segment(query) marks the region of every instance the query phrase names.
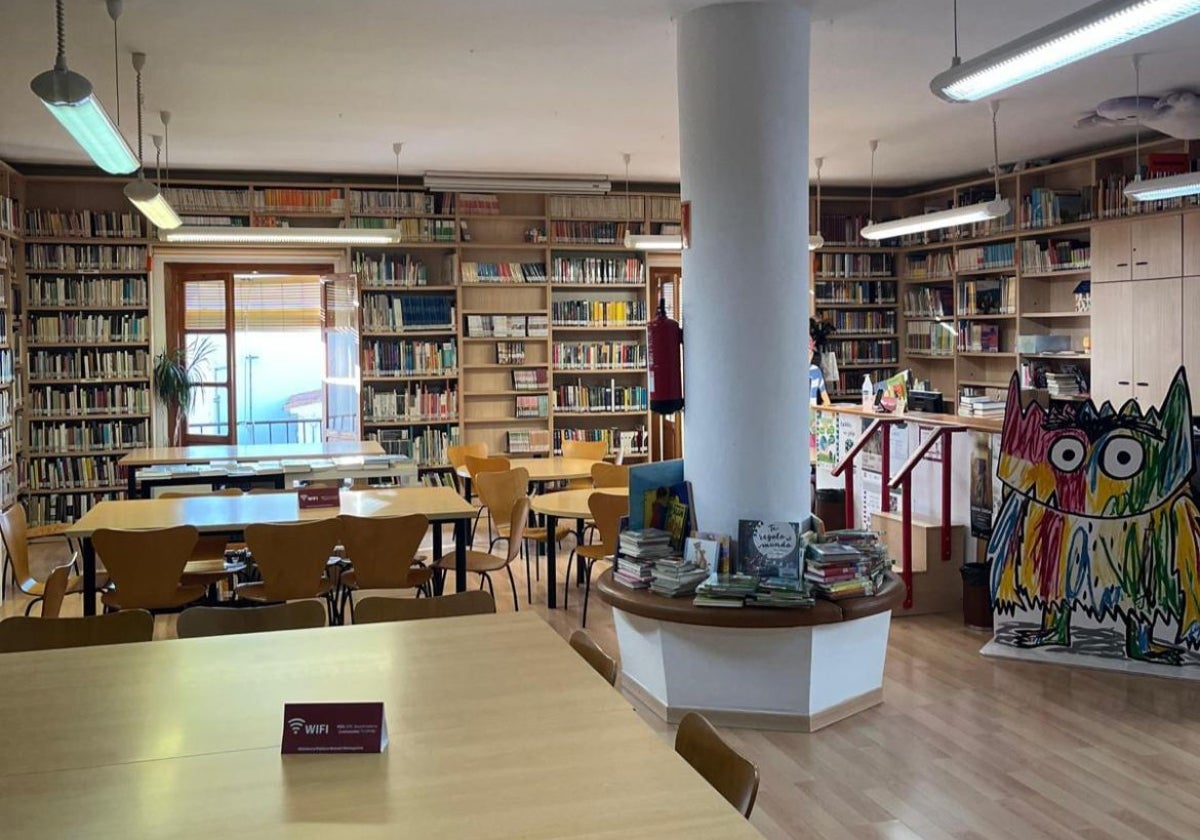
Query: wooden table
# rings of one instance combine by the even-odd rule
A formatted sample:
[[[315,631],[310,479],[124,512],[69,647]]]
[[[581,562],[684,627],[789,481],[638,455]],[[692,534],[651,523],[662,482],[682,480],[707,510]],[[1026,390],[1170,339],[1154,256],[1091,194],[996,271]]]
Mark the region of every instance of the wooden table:
[[[136,473],[138,468],[159,465],[207,464],[213,461],[259,461],[292,458],[324,458],[377,455],[386,454],[377,441],[330,441],[328,442],[232,445],[201,445],[181,447],[149,447],[132,450],[119,461],[118,466],[126,471],[127,496],[130,500],[137,496]]]
[[[760,835],[640,720],[625,701],[535,615],[519,613],[0,655],[0,720],[34,722],[0,729],[0,820],[6,840],[31,837],[314,838],[430,838],[559,837],[752,838]],[[382,755],[279,755],[285,701],[384,701],[391,745]]]
[[[626,487],[570,490],[542,494],[532,497],[531,502],[532,511],[545,517],[546,533],[552,537],[560,518],[575,519],[577,543],[581,545],[585,520],[591,515],[587,500],[593,493],[600,492],[628,497],[629,491]],[[556,608],[556,543],[551,537],[547,542],[547,606],[551,609]],[[584,565],[580,559],[577,571],[577,581],[582,582]]]
[[[547,482],[585,478],[591,478],[591,466],[602,461],[555,456],[540,458],[519,458],[509,459],[511,468],[525,468],[529,474],[530,483],[538,485],[539,489]],[[471,496],[471,475],[464,465],[456,469],[456,475],[463,480],[464,496],[469,500]]]
[[[235,496],[196,496],[173,499],[104,500],[100,502],[64,531],[66,538],[81,540],[83,562],[83,606],[85,615],[95,615],[96,557],[91,535],[99,529],[151,529],[191,524],[202,533],[239,535],[248,524],[311,521],[346,514],[358,516],[400,516],[418,513],[426,515],[433,524],[434,555],[441,557],[441,523],[453,522],[455,527],[456,591],[465,591],[468,524],[476,511],[450,487],[415,487],[341,492],[341,508],[299,509],[297,493],[287,493]]]

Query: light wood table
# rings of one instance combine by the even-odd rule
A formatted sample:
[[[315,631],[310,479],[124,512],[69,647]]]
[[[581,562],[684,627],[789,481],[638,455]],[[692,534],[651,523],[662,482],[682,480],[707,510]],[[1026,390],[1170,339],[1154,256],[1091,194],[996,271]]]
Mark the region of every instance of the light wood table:
[[[378,455],[386,454],[377,441],[330,441],[328,442],[233,445],[200,445],[180,447],[150,447],[131,450],[118,462],[118,466],[126,471],[127,497],[132,499],[137,496],[136,473],[138,468],[159,465],[207,464],[213,461],[259,461],[298,458],[325,458]]]
[[[531,507],[533,512],[544,516],[547,534],[554,535],[559,518],[575,519],[577,544],[582,544],[584,521],[591,515],[587,501],[591,495],[598,492],[628,497],[629,491],[627,487],[570,490],[541,494],[531,498]],[[554,539],[547,539],[547,608],[556,609],[556,545]],[[577,570],[577,584],[582,582],[585,567],[580,559]]]
[[[96,557],[91,535],[99,529],[155,529],[191,524],[202,533],[239,535],[247,525],[258,523],[283,523],[324,519],[344,513],[357,516],[399,516],[422,513],[432,522],[434,556],[441,556],[441,523],[453,522],[455,527],[456,591],[465,591],[468,524],[475,513],[474,508],[450,488],[413,487],[341,492],[341,508],[299,509],[297,494],[287,493],[235,496],[198,496],[170,499],[103,500],[65,529],[64,536],[81,541],[84,580],[83,607],[85,615],[95,615]]]
[[[591,478],[591,466],[602,461],[555,456],[539,458],[509,458],[511,468],[525,468],[529,474],[530,483],[542,488],[547,482],[585,478]],[[471,475],[464,465],[456,469],[456,475],[463,480],[464,496],[469,500],[471,496]]]
[[[0,655],[0,720],[29,720],[33,708],[40,726],[5,726],[0,733],[0,819],[6,840],[31,837],[97,837],[420,838],[564,837],[753,838],[761,835],[640,720],[625,701],[535,615],[519,613]],[[279,755],[286,701],[384,701],[391,745],[382,755]]]

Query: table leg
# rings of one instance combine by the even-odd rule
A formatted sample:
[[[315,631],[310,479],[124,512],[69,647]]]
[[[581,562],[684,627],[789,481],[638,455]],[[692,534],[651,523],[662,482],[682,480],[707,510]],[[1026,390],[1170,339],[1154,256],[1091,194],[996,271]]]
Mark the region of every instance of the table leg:
[[[557,517],[546,513],[545,518],[548,538],[546,542],[547,564],[547,608],[552,609],[557,608],[556,587],[556,544],[554,536],[557,525]]]
[[[85,536],[81,539],[83,560],[83,590],[82,594],[83,612],[85,616],[96,616],[96,602],[95,598],[96,584],[96,556],[91,536]]]
[[[585,583],[586,576],[585,571],[585,562],[583,558],[576,553],[576,570],[577,586]],[[583,545],[584,528],[585,520],[582,518],[577,519],[576,527],[577,547]]]
[[[468,477],[463,478],[463,494],[465,499],[470,502],[472,495],[472,483],[470,478]]]
[[[136,472],[136,468],[131,466],[126,468],[127,476],[127,480],[126,499],[132,499],[137,498]]]
[[[455,571],[456,575],[455,586],[455,591],[459,593],[467,591],[467,545],[469,529],[469,520],[465,518],[460,518],[455,521]]]
[[[442,522],[431,522],[433,541],[433,556],[432,561],[435,565],[441,558],[443,552],[442,539],[443,541]],[[439,596],[443,594],[445,576],[444,572],[435,572],[433,578],[434,594]]]

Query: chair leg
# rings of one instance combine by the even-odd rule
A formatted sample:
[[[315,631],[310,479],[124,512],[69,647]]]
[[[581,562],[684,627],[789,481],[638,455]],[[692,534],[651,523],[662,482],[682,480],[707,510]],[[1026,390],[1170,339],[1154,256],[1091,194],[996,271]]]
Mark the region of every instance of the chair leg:
[[[590,583],[594,561],[588,560],[586,568],[585,588],[581,627],[586,627],[587,614],[590,591]]]
[[[24,612],[24,616],[29,616],[34,606],[43,599],[39,596],[33,598],[27,605]]]
[[[519,612],[519,602],[517,594],[517,589],[514,576],[511,567],[511,563],[505,567],[509,577],[514,600],[514,610]]]
[[[527,595],[530,606],[532,603],[532,577],[530,567],[530,561],[528,549],[528,541],[523,539],[521,547],[521,553],[524,557],[526,568]]]

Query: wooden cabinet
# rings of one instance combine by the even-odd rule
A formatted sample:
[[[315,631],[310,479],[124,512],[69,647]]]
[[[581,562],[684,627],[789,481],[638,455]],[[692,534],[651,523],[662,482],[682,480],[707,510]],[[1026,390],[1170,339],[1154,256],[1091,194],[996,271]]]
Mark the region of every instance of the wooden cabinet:
[[[1184,326],[1183,335],[1183,363],[1188,372],[1193,414],[1200,414],[1200,276],[1189,276],[1182,279],[1182,314]],[[1193,217],[1200,220],[1200,216]]]
[[[1134,282],[1127,281],[1099,284],[1093,282],[1091,320],[1092,365],[1091,393],[1095,402],[1109,401],[1118,406],[1133,396],[1133,321],[1131,314]]]
[[[1166,395],[1171,380],[1183,360],[1182,278],[1174,277],[1133,283],[1132,310],[1134,396],[1144,410],[1161,404]]]
[[[1188,277],[1195,277],[1200,276],[1200,213],[1191,212],[1184,215],[1183,220],[1183,274]]]
[[[1098,283],[1127,281],[1132,279],[1132,243],[1131,222],[1126,220],[1103,223],[1091,228],[1091,261],[1092,269],[1091,278],[1093,286]]]
[[[1183,274],[1183,252],[1182,219],[1179,215],[1169,217],[1136,220],[1131,223],[1132,261],[1132,280],[1167,278],[1177,278]]]

